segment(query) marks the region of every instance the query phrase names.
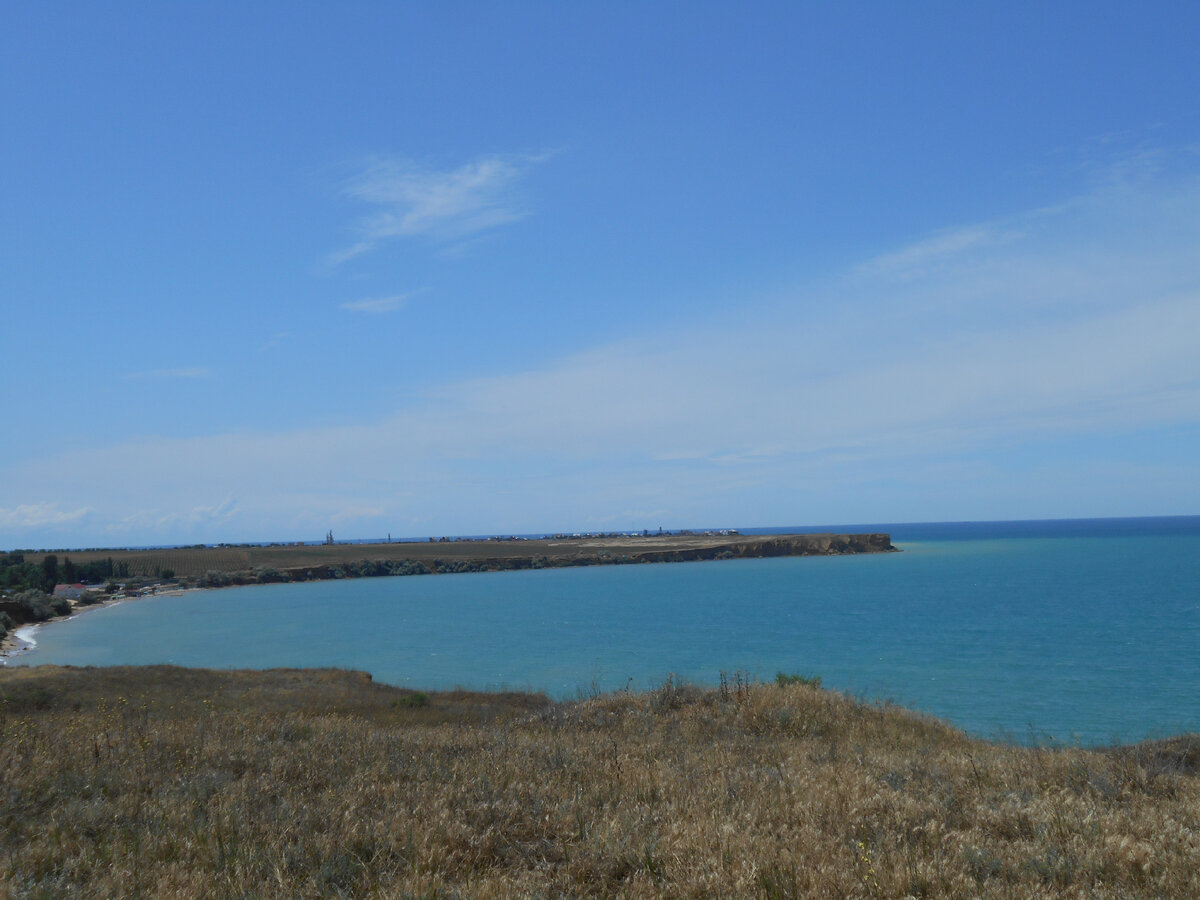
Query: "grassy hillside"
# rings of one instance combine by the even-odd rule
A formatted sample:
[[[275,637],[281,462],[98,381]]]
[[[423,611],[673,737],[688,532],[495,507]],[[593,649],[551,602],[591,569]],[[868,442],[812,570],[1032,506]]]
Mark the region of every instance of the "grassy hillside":
[[[1197,744],[1188,740],[1103,752],[1017,748],[973,741],[948,726],[899,709],[864,705],[808,685],[729,685],[706,691],[671,684],[644,694],[616,693],[558,705],[534,694],[426,694],[378,685],[359,673],[332,671],[215,672],[172,668],[0,670],[0,896],[380,896],[1117,897],[1200,897],[1200,787]]]

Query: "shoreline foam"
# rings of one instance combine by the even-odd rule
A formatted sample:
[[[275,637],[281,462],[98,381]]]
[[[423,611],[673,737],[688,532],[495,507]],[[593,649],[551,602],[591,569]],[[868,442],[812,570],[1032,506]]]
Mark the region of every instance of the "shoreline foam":
[[[27,624],[18,627],[8,633],[0,644],[0,665],[6,665],[9,658],[26,652],[36,647],[37,642],[34,636],[39,625],[35,624]]]

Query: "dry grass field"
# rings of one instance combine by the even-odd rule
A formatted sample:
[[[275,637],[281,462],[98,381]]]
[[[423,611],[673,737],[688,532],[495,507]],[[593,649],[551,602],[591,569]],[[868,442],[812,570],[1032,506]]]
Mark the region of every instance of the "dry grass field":
[[[806,684],[758,685],[736,679],[710,691],[671,684],[642,694],[616,693],[560,704],[536,695],[424,694],[373,684],[366,675],[334,671],[215,672],[169,668],[64,669],[46,667],[0,671],[0,895],[19,897],[108,896],[285,897],[967,897],[1190,898],[1200,897],[1200,749],[1190,740],[1107,751],[1020,748],[975,741],[941,723],[899,709],[865,705]]]

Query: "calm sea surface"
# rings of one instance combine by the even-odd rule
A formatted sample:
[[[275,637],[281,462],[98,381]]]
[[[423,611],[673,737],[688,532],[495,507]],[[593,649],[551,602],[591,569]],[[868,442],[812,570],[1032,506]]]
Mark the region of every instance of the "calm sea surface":
[[[11,663],[95,665],[167,663],[211,667],[338,666],[368,670],[380,681],[424,688],[532,688],[565,698],[599,689],[656,687],[668,676],[713,684],[724,670],[773,680],[778,671],[822,676],[824,686],[913,706],[986,737],[1093,744],[1200,730],[1200,517],[1057,522],[859,526],[890,531],[902,554],[730,561],[374,579],[236,588],[123,603],[37,630],[36,647]]]

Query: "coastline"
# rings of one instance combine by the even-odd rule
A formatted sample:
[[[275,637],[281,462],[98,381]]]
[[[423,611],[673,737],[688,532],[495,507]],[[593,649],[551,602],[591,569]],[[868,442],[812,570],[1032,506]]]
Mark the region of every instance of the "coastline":
[[[304,545],[226,545],[169,549],[73,551],[69,555],[77,564],[106,560],[127,570],[131,577],[158,578],[161,572],[202,587],[390,575],[427,574],[717,559],[897,552],[887,533],[779,533],[747,535],[725,532],[686,532],[657,535],[560,535],[546,538],[434,539],[424,542]],[[29,553],[26,561],[39,565],[44,554]]]
[[[1187,690],[1199,669],[1183,628],[1157,625],[1187,615],[1195,599],[1181,586],[1195,574],[1197,533],[1150,546],[1110,539],[1028,540],[900,543],[909,552],[892,558],[766,561],[743,564],[557,573],[542,578],[529,571],[505,577],[296,586],[219,595],[135,607],[58,632],[34,632],[39,646],[9,664],[10,670],[53,662],[115,661],[106,647],[126,646],[147,663],[184,657],[159,651],[163,638],[193,631],[175,625],[184,606],[199,605],[198,617],[214,621],[188,664],[214,664],[204,644],[223,647],[220,664],[309,666],[354,664],[387,683],[443,689],[456,685],[493,689],[535,684],[565,699],[597,685],[620,686],[631,673],[642,686],[656,684],[668,670],[706,685],[718,670],[744,669],[766,678],[779,671],[821,674],[829,684],[867,696],[882,696],[945,716],[980,736],[1019,741],[1079,740],[1090,745],[1198,729],[1194,711],[1188,713]],[[440,610],[469,597],[471,614],[442,630],[462,647],[441,647],[414,623],[398,626],[378,658],[365,659],[359,650],[384,634],[384,626],[361,629],[350,638],[340,625],[329,635],[329,621],[362,622],[379,597],[425,598],[410,608],[442,629]],[[1126,654],[1109,666],[1103,651],[1061,637],[1076,634],[1082,617],[1101,611],[1125,633],[1162,653]],[[1159,572],[1166,576],[1154,596],[1164,615],[1145,624],[1122,618],[1121,606],[1099,607],[1075,577],[1079,571],[1102,573],[1114,597],[1140,598]],[[586,670],[576,673],[571,649],[554,659],[555,647],[574,647],[575,636],[600,633],[612,624],[613,636],[594,643]],[[265,635],[282,628],[297,652],[271,658]],[[145,614],[160,622],[152,637],[125,641]],[[646,642],[643,622],[666,623],[665,639]],[[638,661],[683,648],[661,671]],[[585,599],[567,615],[557,598],[564,593]],[[429,548],[445,553],[474,549],[462,543]],[[1052,592],[1054,604],[1039,603],[1033,587]],[[657,605],[669,591],[680,600],[678,608]],[[545,627],[553,638],[522,643]],[[464,632],[485,618],[489,622],[468,640]],[[499,606],[487,600],[495,593],[516,601]],[[1070,675],[1090,665],[1087,683]],[[400,645],[413,662],[396,665]],[[537,663],[546,671],[534,678],[524,672]],[[628,637],[634,653],[613,649]],[[986,677],[968,691],[981,666]],[[103,631],[103,642],[83,635]],[[1145,675],[1129,679],[1130,665]],[[863,654],[864,644],[881,652]]]
[[[827,556],[902,552],[887,533],[783,533],[752,535],[707,532],[636,536],[598,535],[564,535],[546,539],[431,540],[427,543],[396,543],[365,545],[288,546],[259,548],[266,555],[256,558],[247,551],[215,558],[210,547],[190,550],[193,565],[200,563],[199,571],[181,573],[183,585],[150,596],[175,596],[188,592],[267,583],[289,583],[374,577],[485,572],[795,556]],[[0,640],[0,666],[36,647],[36,630],[47,623],[67,621],[91,609],[99,609],[142,597],[125,595],[85,605],[72,601],[70,614],[35,623],[22,623]],[[159,551],[96,551],[75,554],[85,563],[93,555],[121,555],[126,563],[140,560],[139,569],[158,569]],[[184,556],[184,551],[172,551],[174,561]]]
[[[254,584],[337,580],[349,578],[506,571],[606,565],[625,565],[793,556],[820,556],[900,552],[887,533],[841,534],[772,534],[747,536],[724,533],[654,535],[650,536],[563,536],[542,540],[509,539],[505,540],[435,541],[424,543],[267,548],[273,557],[259,560],[241,552],[213,569],[217,560],[204,549],[192,551],[203,564],[201,572],[183,574],[183,582],[200,582],[154,594],[160,596]],[[51,622],[65,621],[91,609],[99,609],[140,597],[124,595],[85,605],[71,601],[71,613],[36,623],[22,623],[0,640],[0,666],[36,647],[36,629]],[[125,551],[127,561],[140,557],[148,570],[158,551]],[[77,555],[87,562],[87,553]]]

